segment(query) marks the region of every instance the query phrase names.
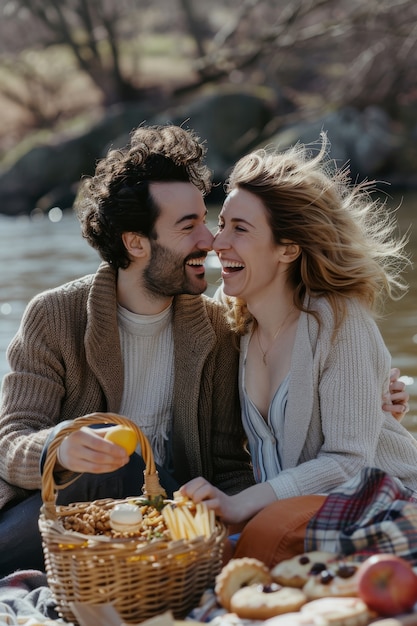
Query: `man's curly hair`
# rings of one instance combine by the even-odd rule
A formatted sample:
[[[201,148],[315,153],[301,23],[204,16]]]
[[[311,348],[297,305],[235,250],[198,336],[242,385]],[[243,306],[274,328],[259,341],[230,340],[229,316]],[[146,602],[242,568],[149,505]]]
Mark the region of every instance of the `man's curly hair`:
[[[133,131],[129,145],[122,149],[109,151],[106,157],[98,162],[94,176],[84,180],[75,207],[82,229],[83,236],[99,253],[101,258],[116,268],[127,268],[130,262],[121,237],[124,232],[137,232],[149,238],[156,238],[155,223],[160,212],[150,193],[149,186],[151,182],[191,182],[205,195],[211,190],[211,172],[204,163],[205,147],[193,131],[171,125],[165,126],[142,126]]]

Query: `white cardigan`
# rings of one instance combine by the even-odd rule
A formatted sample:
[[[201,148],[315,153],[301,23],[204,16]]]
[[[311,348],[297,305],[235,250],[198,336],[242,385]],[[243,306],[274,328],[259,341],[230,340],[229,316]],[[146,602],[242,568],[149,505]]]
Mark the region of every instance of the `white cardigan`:
[[[298,324],[291,364],[287,406],[285,416],[283,450],[281,459],[282,471],[269,481],[278,499],[317,493],[326,494],[356,474],[365,466],[377,467],[400,479],[404,484],[417,492],[417,441],[400,423],[382,409],[382,396],[388,389],[391,359],[377,326],[369,312],[354,299],[349,300],[347,316],[333,339],[334,315],[326,298],[309,299],[308,306],[317,310],[321,320],[320,330],[315,318],[311,314],[301,313]],[[250,333],[242,337],[242,342],[249,342]],[[240,365],[240,380],[242,384],[243,361]],[[242,354],[246,353],[246,344],[242,343]]]

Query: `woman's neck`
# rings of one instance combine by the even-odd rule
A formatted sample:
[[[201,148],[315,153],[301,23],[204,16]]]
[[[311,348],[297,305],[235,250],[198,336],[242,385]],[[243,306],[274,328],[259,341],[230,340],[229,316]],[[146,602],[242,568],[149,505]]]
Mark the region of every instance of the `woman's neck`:
[[[247,305],[249,311],[256,321],[260,331],[265,339],[272,340],[277,333],[280,326],[292,320],[293,314],[295,312],[294,301],[294,292],[288,289],[278,294],[273,294],[273,296],[257,299],[256,302],[248,302]]]

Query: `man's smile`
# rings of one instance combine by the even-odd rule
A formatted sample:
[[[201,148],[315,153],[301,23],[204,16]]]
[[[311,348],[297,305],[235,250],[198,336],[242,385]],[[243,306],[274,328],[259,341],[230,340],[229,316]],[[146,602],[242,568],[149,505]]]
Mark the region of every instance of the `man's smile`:
[[[188,258],[186,261],[186,265],[193,266],[204,266],[205,261],[206,259],[206,255],[202,256],[201,256],[194,258]]]

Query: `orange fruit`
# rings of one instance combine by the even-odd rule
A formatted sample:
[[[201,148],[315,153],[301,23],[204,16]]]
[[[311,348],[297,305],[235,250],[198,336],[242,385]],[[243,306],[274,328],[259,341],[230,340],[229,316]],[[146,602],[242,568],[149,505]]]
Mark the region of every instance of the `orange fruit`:
[[[123,425],[116,425],[108,430],[104,438],[124,448],[129,456],[134,452],[138,444],[138,440],[136,434],[130,427]]]

